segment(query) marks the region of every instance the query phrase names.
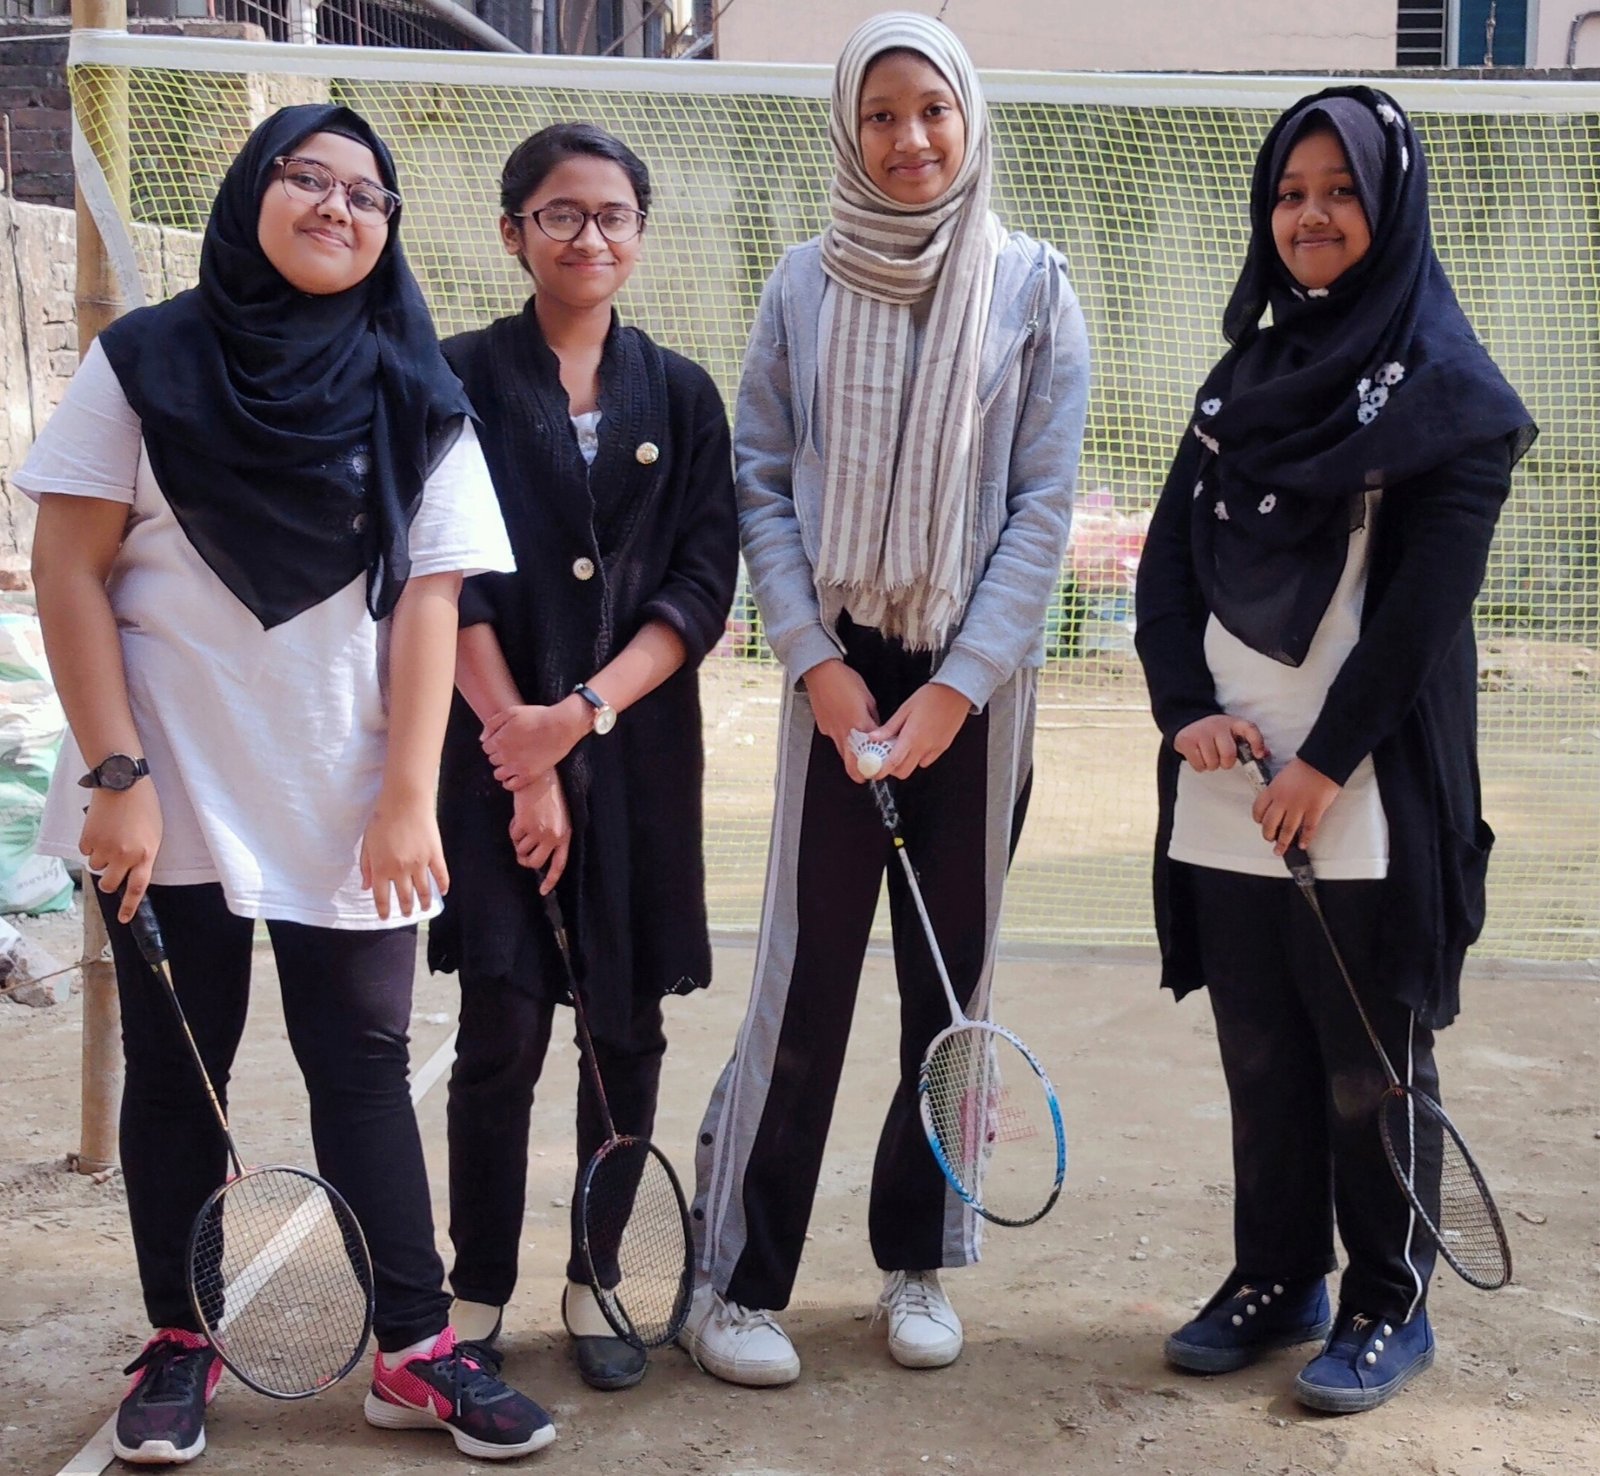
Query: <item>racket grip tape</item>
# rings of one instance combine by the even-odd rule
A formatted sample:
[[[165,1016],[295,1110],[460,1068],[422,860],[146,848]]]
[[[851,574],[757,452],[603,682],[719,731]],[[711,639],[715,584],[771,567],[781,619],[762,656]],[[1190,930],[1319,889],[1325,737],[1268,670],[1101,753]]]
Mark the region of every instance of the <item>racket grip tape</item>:
[[[167,957],[164,941],[157,918],[148,896],[141,899],[131,922],[130,927],[137,946],[146,963],[154,970],[166,963]]]
[[[1236,751],[1241,765],[1257,792],[1266,789],[1271,777],[1264,759],[1257,758],[1249,741],[1241,737],[1236,739]],[[1289,846],[1283,857],[1284,863],[1296,880],[1303,885],[1307,879],[1312,879],[1310,856],[1298,842]]]

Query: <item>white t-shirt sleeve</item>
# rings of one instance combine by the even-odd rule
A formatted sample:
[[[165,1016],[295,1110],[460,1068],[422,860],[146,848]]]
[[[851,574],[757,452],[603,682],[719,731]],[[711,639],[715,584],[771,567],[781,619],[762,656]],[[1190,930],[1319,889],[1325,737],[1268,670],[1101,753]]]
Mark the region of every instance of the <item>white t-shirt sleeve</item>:
[[[45,494],[73,495],[133,504],[142,443],[142,427],[98,341],[85,356],[62,401],[12,477],[13,484],[35,501]]]
[[[465,421],[460,435],[425,484],[422,501],[410,529],[411,576],[456,572],[468,575],[490,572],[514,572],[515,563],[496,495],[472,420]]]

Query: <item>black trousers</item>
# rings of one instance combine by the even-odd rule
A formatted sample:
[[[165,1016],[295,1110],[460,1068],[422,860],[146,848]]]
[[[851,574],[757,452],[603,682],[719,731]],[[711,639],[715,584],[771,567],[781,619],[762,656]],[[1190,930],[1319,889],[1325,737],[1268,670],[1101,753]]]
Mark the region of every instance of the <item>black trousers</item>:
[[[427,1175],[408,1080],[408,1049],[416,928],[351,932],[269,920],[289,1041],[307,1086],[317,1170],[345,1196],[366,1234],[374,1268],[377,1338],[382,1350],[395,1351],[443,1330],[449,1314],[441,1261],[435,1248]],[[130,931],[116,920],[116,900],[97,892],[112,944],[119,990],[126,1071],[121,1113],[121,1155],[134,1243],[148,1316],[154,1326],[198,1330],[187,1292],[186,1253],[190,1228],[203,1203],[230,1173],[225,1144],[163,988],[140,957]],[[228,912],[220,885],[152,886],[149,894],[166,941],[173,985],[222,1103],[248,1011],[254,922]],[[236,1133],[248,1153],[249,1126]]]
[[[464,973],[457,1053],[448,1088],[448,1134],[450,1173],[450,1233],[456,1256],[449,1278],[457,1297],[498,1307],[510,1301],[515,1286],[526,1195],[531,1107],[553,1032],[554,989],[533,995],[500,978],[486,979]],[[638,1001],[627,1046],[596,1040],[596,1056],[617,1132],[648,1137],[653,1129],[665,1042],[660,1000]],[[571,1198],[572,1220],[567,1277],[579,1283],[589,1278],[582,1258],[578,1187],[589,1159],[607,1138],[589,1061],[580,1059],[576,1130],[578,1167]]]
[[[1423,1304],[1436,1257],[1433,1243],[1394,1179],[1382,1145],[1376,1110],[1388,1082],[1313,913],[1291,879],[1259,877],[1194,867],[1203,961],[1232,1108],[1236,1270],[1254,1279],[1319,1276],[1334,1268],[1334,1223],[1349,1257],[1339,1292],[1342,1306],[1401,1322]],[[1432,1034],[1382,988],[1383,961],[1376,943],[1376,882],[1320,882],[1321,905],[1372,1023],[1401,1080],[1438,1098]],[[1436,1144],[1419,1144],[1417,1183],[1423,1202],[1436,1201],[1439,1166]]]
[[[899,1005],[898,1081],[887,1107],[873,1167],[867,1224],[874,1258],[883,1270],[919,1270],[968,1264],[978,1258],[978,1230],[972,1215],[948,1187],[927,1144],[917,1108],[918,1069],[929,1042],[950,1022],[949,1008],[913,900],[869,790],[848,778],[832,743],[817,731],[807,702],[796,695],[787,704],[763,926],[751,999],[734,1056],[718,1082],[701,1128],[694,1216],[700,1268],[729,1299],[753,1307],[782,1310],[790,1299],[812,1210],[873,920],[887,871]],[[958,1000],[966,1007],[983,980],[998,919],[1000,880],[1027,807],[1025,722],[1015,678],[983,713],[969,717],[941,759],[896,786],[903,832]],[[887,716],[928,679],[932,659],[845,624],[848,657]]]

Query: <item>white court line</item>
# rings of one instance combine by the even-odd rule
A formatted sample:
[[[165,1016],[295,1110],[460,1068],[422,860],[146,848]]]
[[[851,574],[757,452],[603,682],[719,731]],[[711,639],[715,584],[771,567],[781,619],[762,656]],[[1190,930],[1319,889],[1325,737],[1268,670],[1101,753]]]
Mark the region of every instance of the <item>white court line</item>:
[[[116,1416],[114,1412],[78,1452],[60,1470],[56,1476],[99,1476],[116,1459],[112,1443]],[[457,1032],[453,1031],[415,1075],[409,1088],[412,1102],[415,1106],[442,1077],[454,1060]],[[270,1244],[256,1260],[264,1259],[271,1250]],[[282,1253],[286,1256],[293,1249],[292,1245]]]

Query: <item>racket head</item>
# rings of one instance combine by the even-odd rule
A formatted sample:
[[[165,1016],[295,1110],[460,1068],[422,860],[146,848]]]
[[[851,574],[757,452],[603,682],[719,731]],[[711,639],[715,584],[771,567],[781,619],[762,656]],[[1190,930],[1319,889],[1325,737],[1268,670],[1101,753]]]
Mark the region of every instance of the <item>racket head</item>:
[[[605,1318],[620,1338],[641,1351],[674,1342],[688,1315],[692,1290],[692,1234],[687,1205],[678,1177],[663,1153],[646,1139],[622,1135],[607,1142],[590,1158],[581,1183],[578,1200],[581,1247],[589,1282]]]
[[[1399,1085],[1389,1087],[1379,1105],[1379,1125],[1385,1152],[1397,1182],[1435,1242],[1440,1255],[1468,1284],[1483,1290],[1498,1290],[1512,1279],[1512,1262],[1509,1243],[1498,1208],[1483,1176],[1462,1137],[1439,1104],[1423,1092]],[[1435,1157],[1441,1166],[1437,1202],[1430,1192],[1420,1195],[1416,1186],[1418,1166]]]
[[[245,1172],[213,1193],[196,1217],[188,1243],[187,1270],[191,1302],[202,1330],[226,1367],[247,1386],[274,1399],[291,1400],[309,1397],[337,1383],[360,1363],[372,1331],[374,1304],[372,1263],[364,1236],[352,1210],[335,1188],[315,1175],[293,1167],[271,1166]]]
[[[949,1026],[931,1042],[919,1072],[918,1101],[924,1130],[939,1165],[955,1192],[982,1217],[996,1224],[1019,1227],[1036,1223],[1054,1207],[1063,1185],[1067,1161],[1066,1138],[1056,1091],[1036,1057],[1014,1033],[989,1021],[968,1021]]]

